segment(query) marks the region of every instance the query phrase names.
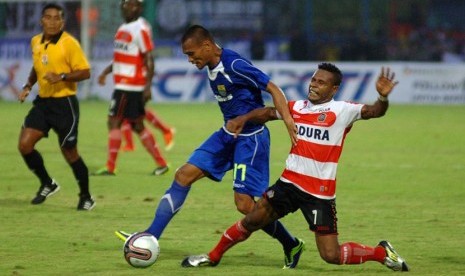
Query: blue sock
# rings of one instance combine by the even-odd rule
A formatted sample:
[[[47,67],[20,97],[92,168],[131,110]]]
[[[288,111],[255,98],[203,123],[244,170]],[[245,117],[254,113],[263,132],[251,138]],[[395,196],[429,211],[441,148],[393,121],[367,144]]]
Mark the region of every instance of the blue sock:
[[[291,251],[294,247],[298,245],[298,241],[291,235],[280,221],[276,220],[262,228],[262,230],[272,237],[275,238],[282,244],[283,248],[286,252]]]
[[[173,181],[171,187],[166,191],[164,195],[161,199],[157,208],[153,222],[150,226],[145,232],[148,232],[155,236],[158,239],[160,239],[162,233],[170,221],[174,216],[178,212],[182,206],[185,200],[190,189],[190,186],[186,187],[182,186],[175,181]]]

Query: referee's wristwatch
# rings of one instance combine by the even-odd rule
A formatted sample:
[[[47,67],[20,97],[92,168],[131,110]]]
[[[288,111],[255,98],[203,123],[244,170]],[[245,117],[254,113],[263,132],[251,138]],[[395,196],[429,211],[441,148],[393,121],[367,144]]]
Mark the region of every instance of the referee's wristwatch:
[[[62,73],[61,75],[60,73],[60,77],[62,81],[65,81],[67,77],[66,73]]]

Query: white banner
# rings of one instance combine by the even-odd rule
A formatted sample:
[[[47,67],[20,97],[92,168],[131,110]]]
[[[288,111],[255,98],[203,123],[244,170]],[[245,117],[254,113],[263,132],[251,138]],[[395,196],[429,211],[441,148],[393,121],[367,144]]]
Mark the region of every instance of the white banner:
[[[399,62],[391,63],[366,63],[336,62],[337,66],[341,69],[344,75],[343,82],[336,96],[337,99],[368,103],[373,102],[377,97],[375,83],[382,66],[389,66],[395,73],[399,83],[390,97],[391,103],[420,104],[465,104],[465,65],[458,64],[414,63]],[[156,63],[156,76],[153,81],[153,101],[158,102],[197,102],[214,101],[208,82],[205,69],[200,71],[184,59],[158,59]],[[255,63],[258,67],[271,76],[272,80],[282,88],[289,100],[302,99],[307,97],[308,85],[314,71],[317,67],[317,63],[307,62],[277,62],[264,61]],[[0,97],[5,100],[16,100],[21,87],[26,82],[31,66],[31,60],[1,60],[0,65]],[[79,91],[79,98],[84,99],[95,98],[109,100],[113,89],[112,76],[108,76],[106,86],[98,86],[97,77],[108,63],[104,62],[93,62],[89,91]],[[33,91],[37,92],[37,86],[34,86]],[[271,98],[265,93],[267,100]],[[30,96],[30,100],[34,97]]]

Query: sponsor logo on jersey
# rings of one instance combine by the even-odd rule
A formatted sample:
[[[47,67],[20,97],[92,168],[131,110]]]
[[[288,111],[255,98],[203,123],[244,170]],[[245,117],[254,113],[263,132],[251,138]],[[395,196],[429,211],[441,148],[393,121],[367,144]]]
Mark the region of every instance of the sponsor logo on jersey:
[[[335,122],[337,118],[336,114],[334,112],[330,111],[328,112],[317,113],[305,114],[300,114],[293,113],[292,115],[296,122],[297,123],[303,123],[317,126],[328,127],[332,126]]]
[[[303,125],[298,125],[298,130],[297,134],[301,136],[318,140],[324,140],[329,141],[329,131],[327,130],[323,130],[318,128],[314,128]]]
[[[227,97],[222,97],[218,95],[215,95],[215,97],[218,101],[219,102],[225,102],[231,100],[233,98],[232,94],[230,95],[225,96]]]
[[[328,187],[324,186],[320,186],[320,192],[327,192],[328,191]]]
[[[114,43],[114,48],[118,50],[127,51],[128,49],[128,45],[125,43],[120,42],[116,41]]]

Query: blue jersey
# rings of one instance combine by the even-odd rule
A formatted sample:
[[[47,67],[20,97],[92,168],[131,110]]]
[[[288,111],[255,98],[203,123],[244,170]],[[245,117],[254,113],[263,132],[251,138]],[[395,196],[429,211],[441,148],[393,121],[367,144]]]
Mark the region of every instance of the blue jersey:
[[[247,123],[238,137],[234,138],[232,134],[227,132],[224,126],[214,133],[198,148],[191,155],[188,162],[206,172],[209,178],[216,181],[221,181],[227,171],[233,170],[233,188],[236,192],[257,197],[261,196],[268,186],[269,181],[270,134],[265,125]],[[210,85],[217,100],[225,121],[247,113],[252,110],[264,107],[264,101],[262,97],[262,91],[266,90],[270,78],[251,63],[233,51],[223,48],[219,64],[214,69],[208,69]]]
[[[269,76],[257,68],[249,61],[230,49],[222,49],[222,52],[219,64],[213,69],[208,68],[208,75],[211,88],[217,100],[225,121],[247,113],[252,110],[259,108],[264,107],[264,102],[261,91],[265,91],[270,80]],[[247,123],[244,127],[242,133],[247,134],[262,128],[262,125]]]

